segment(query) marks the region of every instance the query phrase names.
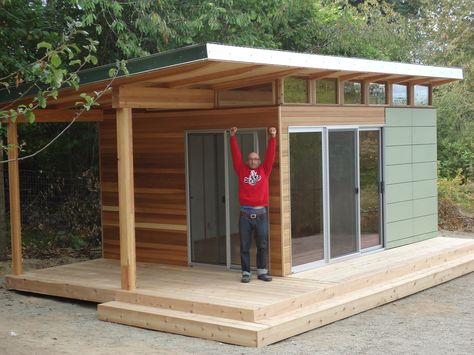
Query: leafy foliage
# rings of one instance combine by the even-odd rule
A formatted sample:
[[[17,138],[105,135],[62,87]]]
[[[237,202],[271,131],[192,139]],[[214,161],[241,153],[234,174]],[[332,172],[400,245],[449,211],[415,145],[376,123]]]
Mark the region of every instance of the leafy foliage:
[[[77,70],[106,63],[118,62],[117,67],[110,72],[111,79],[126,69],[122,60],[198,43],[217,42],[227,44],[386,60],[417,62],[438,65],[463,66],[466,79],[462,82],[443,86],[434,91],[434,102],[438,109],[438,155],[440,162],[440,176],[457,179],[460,171],[462,185],[473,179],[473,160],[474,46],[473,14],[471,0],[244,0],[135,0],[0,0],[0,88],[14,89],[27,81],[34,84],[23,90],[36,90],[38,95],[30,102],[0,108],[1,119],[14,119],[23,114],[30,122],[34,121],[34,109],[46,107],[57,96],[59,88],[67,86],[80,90]],[[60,167],[74,176],[90,170],[97,178],[97,132],[92,125],[80,125],[33,160],[24,161],[22,167],[33,170],[42,169],[53,177]],[[22,146],[24,155],[31,153],[47,145],[47,137],[60,131],[64,126],[49,124],[22,126],[19,134],[27,144]],[[98,93],[81,93],[82,102],[77,105],[87,111],[95,105]],[[65,208],[67,219],[74,220],[74,208],[87,209],[69,201],[64,205],[76,207]],[[31,215],[41,219],[39,211],[31,211]],[[92,212],[96,206],[85,200]],[[89,233],[77,229],[76,234]],[[91,144],[82,144],[83,140],[89,140]],[[72,199],[80,196],[71,192]]]

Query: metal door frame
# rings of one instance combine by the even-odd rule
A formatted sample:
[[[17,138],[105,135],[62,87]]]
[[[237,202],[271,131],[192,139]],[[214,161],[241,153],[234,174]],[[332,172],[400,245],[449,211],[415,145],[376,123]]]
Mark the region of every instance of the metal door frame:
[[[317,132],[322,132],[322,158],[323,180],[323,219],[324,249],[324,259],[296,266],[292,266],[292,272],[299,272],[326,265],[333,262],[344,260],[360,255],[384,250],[385,236],[384,211],[384,191],[383,187],[385,170],[383,168],[384,151],[383,148],[383,125],[336,125],[332,126],[288,126],[288,135],[292,133]],[[356,252],[346,255],[334,258],[330,258],[330,220],[329,179],[329,131],[338,131],[354,131],[356,144],[355,155],[355,162],[356,186],[358,190],[356,205],[356,218],[357,248]],[[379,195],[379,218],[380,244],[371,248],[361,249],[360,203],[360,131],[379,131],[379,182],[381,187]],[[291,168],[290,154],[288,154],[288,166]],[[288,151],[290,151],[289,144],[290,140],[288,136]]]

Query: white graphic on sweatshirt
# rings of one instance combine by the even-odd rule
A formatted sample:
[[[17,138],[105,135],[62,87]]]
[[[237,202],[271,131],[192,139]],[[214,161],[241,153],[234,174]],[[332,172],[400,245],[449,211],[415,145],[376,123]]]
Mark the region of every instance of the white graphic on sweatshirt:
[[[251,170],[250,173],[249,177],[245,177],[244,179],[244,183],[247,183],[253,186],[256,185],[257,182],[261,180],[261,176],[257,174],[258,173],[254,170]]]

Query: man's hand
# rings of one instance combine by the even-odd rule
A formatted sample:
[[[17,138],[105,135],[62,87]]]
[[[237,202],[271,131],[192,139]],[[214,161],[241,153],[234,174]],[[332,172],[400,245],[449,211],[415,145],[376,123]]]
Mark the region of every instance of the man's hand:
[[[268,131],[272,138],[275,138],[277,133],[277,131],[275,127],[270,127],[268,130]]]
[[[230,136],[234,136],[238,129],[237,127],[234,127],[230,128]]]

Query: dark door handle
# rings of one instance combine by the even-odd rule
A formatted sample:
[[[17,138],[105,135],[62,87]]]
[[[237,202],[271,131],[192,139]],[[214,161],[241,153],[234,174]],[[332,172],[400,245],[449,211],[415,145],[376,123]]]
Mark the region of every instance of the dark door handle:
[[[357,187],[355,187],[355,194],[358,194],[359,192],[359,188]]]

